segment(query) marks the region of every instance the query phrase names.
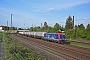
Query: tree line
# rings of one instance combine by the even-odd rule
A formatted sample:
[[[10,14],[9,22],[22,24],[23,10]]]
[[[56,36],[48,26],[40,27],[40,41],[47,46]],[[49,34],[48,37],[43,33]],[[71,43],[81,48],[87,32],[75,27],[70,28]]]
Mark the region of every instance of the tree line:
[[[83,24],[75,25],[73,28],[73,19],[70,15],[66,20],[66,22],[65,27],[59,25],[59,23],[55,23],[54,27],[49,26],[46,21],[45,23],[44,21],[44,26],[42,27],[38,26],[36,27],[32,27],[31,26],[30,31],[40,31],[53,32],[51,33],[55,32],[60,31],[58,30],[65,31],[67,39],[71,38],[75,39],[73,38],[81,38],[85,39],[90,40],[90,33],[89,35],[90,31],[90,24],[87,25],[85,29],[85,26]]]
[[[51,33],[55,32],[60,31],[58,30],[65,31],[67,39],[71,37],[72,38],[83,38],[89,40],[90,40],[90,24],[87,25],[85,29],[85,26],[83,24],[75,25],[73,29],[73,19],[70,15],[66,20],[66,22],[65,27],[61,26],[60,25],[59,23],[55,23],[55,25],[53,27],[48,25],[47,22],[44,22],[43,26],[39,26],[33,27],[28,28],[28,30],[33,31],[38,31],[45,32],[43,31],[48,32],[53,32]],[[11,27],[4,26],[3,30],[4,29],[5,30],[9,30],[10,28]],[[18,27],[12,27],[13,30],[17,30],[17,28]],[[22,28],[18,28],[20,30],[25,30]]]

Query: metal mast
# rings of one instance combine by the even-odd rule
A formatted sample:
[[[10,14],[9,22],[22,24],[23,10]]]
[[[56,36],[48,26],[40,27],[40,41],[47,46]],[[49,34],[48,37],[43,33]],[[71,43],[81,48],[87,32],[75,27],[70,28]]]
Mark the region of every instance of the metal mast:
[[[11,31],[12,29],[12,13],[11,15]]]
[[[8,29],[8,20],[7,22],[7,31]]]

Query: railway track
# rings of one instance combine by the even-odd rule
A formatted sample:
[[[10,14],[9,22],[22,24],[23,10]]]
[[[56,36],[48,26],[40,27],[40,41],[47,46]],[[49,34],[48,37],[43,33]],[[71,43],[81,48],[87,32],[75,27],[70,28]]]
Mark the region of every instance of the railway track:
[[[80,50],[74,48],[74,49],[71,46],[63,45],[62,46],[58,44],[58,45],[57,44],[56,45],[52,43],[48,43],[46,44],[46,42],[44,42],[40,44],[44,44],[44,45],[50,46],[52,48],[56,49],[61,52],[61,49],[63,52],[66,52],[66,54],[71,54],[73,56],[74,55],[74,56],[77,56],[79,60],[79,57],[83,57],[83,59],[86,59],[85,57],[82,56],[90,57],[90,52],[89,51],[88,52],[85,52],[85,50],[82,51],[82,49],[79,48]],[[40,41],[37,41],[39,43]],[[66,46],[66,47],[65,47]],[[58,48],[58,49],[57,49]],[[74,51],[75,50],[75,51]]]
[[[56,44],[56,45],[52,43],[47,43],[45,41],[43,43],[42,40],[41,41],[42,43],[41,44],[43,44],[52,47],[52,48],[57,49],[58,48],[58,49],[63,51],[63,50],[65,50],[70,52],[75,53],[80,55],[87,56],[87,57],[90,57],[90,52],[88,51],[88,52],[82,51],[74,48],[73,50],[71,46],[67,46],[67,45],[59,45],[59,44]],[[38,41],[38,38],[37,41],[36,41],[37,43],[40,43],[40,41]],[[76,50],[74,51],[74,50]],[[35,41],[34,42],[35,42]],[[65,51],[64,52],[65,52]]]
[[[32,41],[27,41],[25,40],[25,42],[22,37],[20,38],[20,35],[19,38],[18,37],[16,37],[17,39],[20,39],[24,41],[24,43],[33,45],[34,47],[38,47],[38,49],[42,50],[42,51],[47,51],[48,54],[49,56],[50,57],[50,55],[53,55],[53,57],[52,58],[49,58],[50,60],[55,60],[56,59],[56,60],[76,60],[77,58],[68,55],[68,54],[65,54],[57,51],[58,51],[51,48],[35,42],[32,42]],[[13,36],[15,38],[15,36]],[[30,42],[28,43],[28,42]],[[25,38],[26,39],[26,38]],[[45,53],[44,53],[45,54]],[[68,56],[69,56],[69,57]]]
[[[34,46],[38,47],[39,49],[42,49],[48,52],[49,53],[57,57],[57,59],[60,59],[61,58],[62,60],[65,60],[66,59],[66,60],[85,60],[86,59],[86,60],[89,60],[90,59],[90,52],[86,52],[83,49],[81,52],[80,49],[79,50],[76,50],[75,48],[74,49],[72,47],[69,47],[68,45],[55,44],[55,43],[47,42],[47,41],[39,40],[39,39],[34,39],[29,37],[21,36],[21,35],[13,35],[14,38],[16,39],[17,38],[19,38],[16,40],[21,39],[21,40],[26,39],[24,40],[24,44],[27,41],[27,43],[26,44],[28,44],[29,41],[29,44],[32,44]],[[16,38],[15,37],[16,36]],[[85,53],[84,52],[85,52]]]

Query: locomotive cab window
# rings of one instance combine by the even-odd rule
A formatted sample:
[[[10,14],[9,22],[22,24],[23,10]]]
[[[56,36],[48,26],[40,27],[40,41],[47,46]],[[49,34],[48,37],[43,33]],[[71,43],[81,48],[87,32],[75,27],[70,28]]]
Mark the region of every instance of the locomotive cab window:
[[[63,33],[62,35],[61,33],[60,38],[65,38],[66,37]]]

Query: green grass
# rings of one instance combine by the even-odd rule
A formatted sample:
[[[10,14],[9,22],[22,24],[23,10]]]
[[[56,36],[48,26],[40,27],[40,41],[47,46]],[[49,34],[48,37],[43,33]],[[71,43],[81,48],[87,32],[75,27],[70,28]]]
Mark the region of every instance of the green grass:
[[[77,44],[72,44],[70,45],[75,46],[83,48],[90,49],[90,47],[88,46],[81,45]]]
[[[84,42],[81,40],[72,40],[70,41],[77,42]]]
[[[3,34],[4,33],[0,32],[0,42],[2,42],[3,38]]]
[[[73,38],[69,39],[71,38],[67,39],[68,41],[77,42],[83,42],[90,43],[90,40],[88,40],[84,38],[79,38],[71,39]]]
[[[4,37],[5,37],[4,40],[4,54],[5,60],[45,60],[47,59],[38,52],[36,52],[24,45],[20,42],[16,40],[10,38],[9,35],[10,34],[5,34]]]

